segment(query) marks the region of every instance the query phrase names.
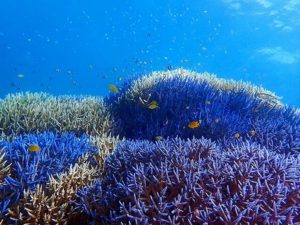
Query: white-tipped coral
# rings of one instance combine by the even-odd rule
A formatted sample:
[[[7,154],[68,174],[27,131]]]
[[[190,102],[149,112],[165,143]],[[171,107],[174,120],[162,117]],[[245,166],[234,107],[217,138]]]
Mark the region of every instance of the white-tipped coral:
[[[31,132],[39,132],[47,130],[58,131],[58,132],[71,131],[78,134],[83,133],[98,135],[110,131],[111,122],[109,114],[105,106],[102,98],[94,97],[54,96],[44,93],[18,93],[16,94],[8,95],[5,99],[0,101],[0,132],[2,136],[8,138],[19,134]]]
[[[139,96],[144,95],[150,91],[155,85],[161,81],[167,81],[179,77],[182,79],[188,78],[193,80],[199,84],[204,82],[210,85],[217,90],[234,91],[238,92],[242,90],[260,99],[268,102],[273,105],[281,105],[280,98],[273,93],[267,90],[262,87],[252,85],[249,83],[241,81],[229,80],[215,77],[217,76],[206,72],[200,73],[184,69],[175,69],[177,70],[165,71],[155,71],[148,75],[143,76],[133,81],[132,85],[125,94],[127,99],[135,99]]]

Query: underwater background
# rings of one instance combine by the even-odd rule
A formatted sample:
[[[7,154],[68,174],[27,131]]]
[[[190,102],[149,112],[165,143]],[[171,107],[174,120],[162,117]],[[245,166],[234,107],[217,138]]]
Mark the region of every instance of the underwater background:
[[[80,94],[103,95],[108,93],[107,84],[118,82],[118,77],[129,77],[154,71],[181,67],[200,72],[208,71],[221,77],[247,81],[257,85],[261,85],[282,97],[284,103],[299,106],[300,64],[300,0],[276,0],[227,0],[213,1],[167,0],[161,1],[151,0],[79,1],[51,1],[17,0],[13,1],[3,0],[0,9],[0,75],[2,79],[0,86],[0,94],[3,98],[8,93],[23,91],[44,91],[56,94]],[[18,78],[17,74],[23,74],[24,78]]]
[[[300,224],[300,121],[299,96],[300,40],[300,0],[274,1],[269,0],[171,1],[50,1],[2,1],[0,9],[0,116],[0,225],[37,224],[91,225],[146,224],[162,225],[209,224],[223,225],[242,224]]]

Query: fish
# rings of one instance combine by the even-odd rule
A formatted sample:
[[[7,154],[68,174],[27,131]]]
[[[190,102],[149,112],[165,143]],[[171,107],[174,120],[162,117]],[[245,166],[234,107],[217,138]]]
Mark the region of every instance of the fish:
[[[251,136],[253,136],[257,133],[256,132],[255,130],[251,130],[250,132]]]
[[[197,128],[201,125],[201,121],[191,121],[188,125],[188,127],[192,129]]]
[[[169,122],[168,119],[163,123],[164,126],[168,125]]]
[[[39,145],[35,144],[32,144],[28,146],[28,150],[33,152],[37,152],[41,150],[40,149]]]
[[[110,91],[115,93],[118,92],[118,88],[114,85],[113,84],[109,84],[108,87]]]
[[[10,82],[10,86],[12,87],[16,87],[16,84],[14,82]]]
[[[106,74],[102,74],[101,76],[100,74],[101,79],[107,79],[107,75]]]
[[[236,139],[240,138],[240,134],[239,133],[235,133],[234,136]]]
[[[208,105],[212,104],[211,103],[208,99],[205,103]]]
[[[170,63],[167,67],[167,70],[171,71],[173,68],[173,67]]]
[[[155,139],[157,141],[159,141],[163,139],[163,137],[161,136],[156,136]]]
[[[221,120],[217,118],[213,121],[216,123],[219,123],[220,121]]]
[[[147,107],[152,110],[155,109],[156,109],[160,106],[158,106],[158,102],[154,100],[150,102]]]
[[[117,79],[118,81],[122,81],[123,77],[121,76],[120,75]]]
[[[24,78],[25,76],[25,75],[20,73],[20,74],[15,75],[19,78]]]

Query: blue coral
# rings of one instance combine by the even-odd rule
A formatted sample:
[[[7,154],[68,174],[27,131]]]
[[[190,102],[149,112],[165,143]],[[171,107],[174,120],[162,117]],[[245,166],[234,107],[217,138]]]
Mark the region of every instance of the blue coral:
[[[0,215],[6,213],[8,208],[17,205],[18,201],[22,198],[24,190],[33,189],[38,184],[44,184],[48,181],[50,176],[56,177],[57,174],[64,172],[82,156],[87,153],[96,153],[96,149],[86,135],[77,138],[73,133],[67,133],[61,134],[49,132],[44,132],[39,134],[29,134],[16,137],[12,142],[1,142],[0,146],[2,146],[8,163],[11,164],[10,169],[10,176],[6,177],[3,184],[0,189],[1,201],[0,210]],[[32,144],[38,144],[41,150],[37,152],[32,152],[28,150],[28,146]]]
[[[106,101],[110,106],[111,112],[114,116],[117,126],[115,126],[115,134],[121,135],[130,139],[140,139],[155,140],[155,137],[160,136],[164,138],[178,136],[182,138],[202,137],[209,138],[216,141],[223,140],[225,144],[229,144],[233,142],[238,138],[245,140],[249,140],[262,144],[266,147],[282,153],[296,152],[300,152],[300,117],[293,108],[286,106],[280,105],[270,97],[270,102],[258,96],[265,93],[253,93],[241,84],[239,88],[235,83],[230,84],[229,88],[217,88],[213,83],[208,80],[203,80],[200,82],[192,76],[182,76],[179,74],[167,79],[148,78],[154,80],[150,88],[146,86],[137,91],[133,90],[134,82],[133,80],[131,86],[127,83],[120,92],[113,96],[108,97]],[[156,101],[159,103],[159,108],[152,110],[140,102],[146,96],[150,97],[147,102]],[[201,125],[195,129],[189,129],[188,124],[192,121],[201,121]],[[134,91],[136,94],[127,94]]]
[[[239,142],[229,148],[224,148],[207,139],[195,139],[186,141],[179,139],[172,139],[153,143],[146,141],[127,141],[120,143],[114,153],[107,158],[104,178],[93,185],[84,189],[79,192],[76,204],[77,208],[89,217],[91,224],[227,224],[263,224],[296,223],[300,222],[299,210],[300,192],[300,176],[299,159],[291,156],[281,155],[270,151],[258,145],[247,142]]]

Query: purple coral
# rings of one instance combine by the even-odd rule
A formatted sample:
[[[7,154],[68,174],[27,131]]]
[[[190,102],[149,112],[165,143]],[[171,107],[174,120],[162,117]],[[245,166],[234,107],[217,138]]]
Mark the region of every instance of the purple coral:
[[[296,223],[300,222],[300,180],[299,157],[282,155],[270,151],[258,145],[247,142],[240,142],[227,148],[223,148],[207,139],[195,139],[184,141],[180,139],[171,139],[165,141],[153,143],[145,141],[126,141],[120,144],[112,155],[106,161],[106,167],[103,180],[96,182],[94,186],[83,189],[78,195],[77,208],[90,218],[91,223],[100,224],[204,224],[261,224]]]

